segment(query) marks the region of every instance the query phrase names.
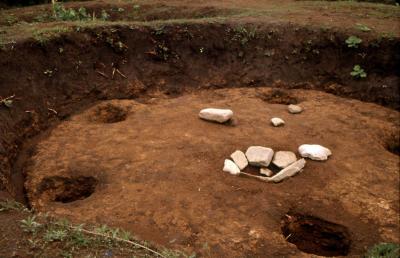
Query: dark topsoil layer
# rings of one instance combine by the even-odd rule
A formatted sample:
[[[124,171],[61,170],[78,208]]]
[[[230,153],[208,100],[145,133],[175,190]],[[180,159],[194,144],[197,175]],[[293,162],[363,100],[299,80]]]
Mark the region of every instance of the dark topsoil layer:
[[[350,48],[344,43],[349,34],[343,32],[297,27],[289,24],[267,24],[201,23],[195,24],[173,24],[156,28],[143,26],[119,26],[90,29],[80,29],[47,42],[27,41],[0,50],[0,96],[5,97],[16,94],[12,108],[0,107],[0,189],[6,189],[11,193],[15,193],[11,178],[13,168],[13,164],[25,140],[99,99],[128,98],[146,97],[146,92],[160,90],[169,95],[173,96],[203,88],[274,86],[274,87],[316,89],[347,97],[376,103],[396,109],[400,108],[398,87],[400,60],[400,41],[396,38],[369,38],[363,34],[363,43],[357,48]],[[355,79],[349,74],[357,63],[368,73],[367,79]]]

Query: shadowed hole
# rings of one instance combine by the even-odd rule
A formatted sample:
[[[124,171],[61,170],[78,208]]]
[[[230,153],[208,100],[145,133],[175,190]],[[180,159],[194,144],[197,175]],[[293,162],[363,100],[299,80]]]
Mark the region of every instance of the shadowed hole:
[[[346,227],[308,215],[296,214],[286,214],[281,221],[281,229],[284,236],[287,241],[296,245],[299,250],[308,253],[323,256],[346,256],[349,252],[351,241],[349,232]]]
[[[125,120],[127,116],[127,111],[124,109],[115,105],[108,103],[108,104],[97,107],[94,112],[94,116],[90,119],[93,121],[104,123],[115,123],[120,122]]]
[[[75,201],[84,199],[90,196],[95,190],[98,180],[93,177],[87,176],[80,176],[68,178],[66,177],[55,176],[49,177],[43,179],[39,186],[39,192],[43,195],[47,196],[49,200],[58,202],[67,203]]]
[[[388,151],[394,154],[399,155],[400,155],[400,136],[398,132],[394,132],[390,134],[390,135],[386,141],[386,146],[385,146]]]
[[[257,93],[257,96],[264,101],[265,101],[272,104],[282,104],[287,105],[292,104],[296,104],[298,103],[298,99],[290,94],[287,90],[277,89],[273,89],[267,92],[261,92]]]

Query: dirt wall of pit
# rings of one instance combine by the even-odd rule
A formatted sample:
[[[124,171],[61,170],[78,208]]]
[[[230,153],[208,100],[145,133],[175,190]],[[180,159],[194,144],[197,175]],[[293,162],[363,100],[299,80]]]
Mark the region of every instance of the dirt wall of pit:
[[[148,91],[159,90],[169,95],[177,95],[203,88],[274,86],[274,87],[316,89],[342,96],[380,104],[399,110],[399,92],[398,85],[400,73],[400,40],[396,38],[387,38],[362,34],[363,42],[358,48],[349,48],[344,42],[353,32],[298,27],[293,25],[259,24],[249,22],[245,24],[228,23],[174,24],[159,26],[119,26],[92,28],[73,27],[71,32],[52,39],[43,41],[29,40],[7,46],[0,51],[0,96],[4,98],[15,94],[12,108],[0,106],[0,188],[14,194],[12,175],[23,172],[21,167],[13,165],[26,139],[32,138],[46,128],[66,118],[74,112],[100,99],[136,98],[145,96]],[[367,72],[367,79],[356,79],[349,74],[357,63]]]

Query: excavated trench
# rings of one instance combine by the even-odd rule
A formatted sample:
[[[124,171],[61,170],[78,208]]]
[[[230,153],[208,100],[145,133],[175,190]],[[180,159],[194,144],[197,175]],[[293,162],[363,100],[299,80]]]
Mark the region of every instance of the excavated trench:
[[[28,205],[79,221],[92,220],[122,225],[151,241],[202,252],[201,243],[209,241],[212,255],[285,255],[297,249],[288,248],[287,240],[303,252],[330,256],[362,253],[364,246],[395,237],[387,227],[394,224],[384,214],[397,212],[372,208],[374,202],[396,203],[397,196],[392,184],[397,182],[398,136],[398,87],[400,56],[398,39],[377,41],[370,35],[356,51],[343,44],[348,34],[338,31],[272,24],[207,23],[203,24],[172,24],[164,27],[120,26],[84,29],[63,35],[44,44],[28,40],[0,52],[0,97],[15,95],[12,107],[0,106],[0,154],[1,188],[19,200],[26,200]],[[295,150],[304,141],[328,144],[335,154],[331,163],[310,163],[305,173],[277,186],[220,175],[222,159],[234,151],[252,144],[267,144],[275,149]],[[207,106],[230,107],[236,112],[234,123],[225,125],[207,124],[197,118],[197,111]],[[288,122],[282,130],[269,127],[267,114],[283,116]],[[289,116],[285,108],[287,104],[299,104],[307,107],[303,116]],[[355,64],[360,64],[368,73],[367,79],[355,79],[349,74]],[[369,183],[377,179],[383,184],[375,187],[371,203],[365,198]],[[365,175],[356,169],[361,163],[366,171],[378,171],[384,166],[387,174]],[[283,218],[282,226],[278,218],[294,207],[301,212]],[[327,220],[305,215],[308,210]],[[221,236],[228,236],[233,242],[220,242]],[[353,160],[348,159],[355,149],[360,150]],[[247,216],[256,210],[260,210],[249,221]],[[208,212],[207,219],[201,216],[204,208]],[[342,214],[331,214],[332,208]],[[368,147],[376,156],[369,156]],[[378,235],[376,227],[384,228]],[[356,186],[355,178],[362,181]],[[338,191],[342,197],[335,196]]]
[[[308,215],[298,214],[285,214],[285,215],[282,221],[282,232],[286,240],[296,245],[301,250],[307,253],[330,257],[333,256],[346,256],[349,252],[351,243],[350,234],[346,227]]]

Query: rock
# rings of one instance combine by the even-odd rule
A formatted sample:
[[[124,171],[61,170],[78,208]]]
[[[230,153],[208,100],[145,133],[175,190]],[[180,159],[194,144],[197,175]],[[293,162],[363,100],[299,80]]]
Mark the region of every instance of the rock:
[[[273,164],[280,168],[284,168],[295,162],[297,159],[296,154],[290,151],[279,151],[277,152],[276,152],[272,161]]]
[[[248,161],[245,155],[242,151],[238,150],[237,150],[233,153],[232,153],[230,157],[231,157],[234,162],[239,168],[241,170],[242,170],[247,167],[248,163]]]
[[[260,168],[260,174],[264,175],[268,177],[272,176],[273,174],[273,173],[270,169],[266,168]]]
[[[223,170],[225,172],[227,172],[233,175],[239,175],[241,173],[239,167],[232,161],[228,159],[225,159]]]
[[[245,154],[248,160],[249,164],[253,165],[254,166],[261,166],[268,167],[274,155],[274,151],[270,148],[268,148],[260,146],[252,146],[247,149],[246,154]]]
[[[275,117],[271,119],[271,123],[276,127],[280,126],[285,124],[285,121],[284,120],[280,118]]]
[[[222,109],[208,108],[200,111],[199,116],[201,118],[205,120],[219,122],[219,123],[223,123],[229,120],[233,117],[233,113],[232,110],[228,109]]]
[[[304,109],[300,106],[291,104],[288,107],[288,111],[293,114],[301,113],[303,110]]]
[[[332,154],[330,150],[320,145],[316,145],[304,144],[298,148],[298,150],[301,156],[305,158],[309,158],[313,160],[327,160],[330,155]]]
[[[293,163],[287,167],[283,169],[275,175],[270,178],[269,179],[268,181],[276,182],[276,183],[281,181],[289,177],[291,177],[300,172],[304,167],[306,163],[305,159],[301,159]]]

